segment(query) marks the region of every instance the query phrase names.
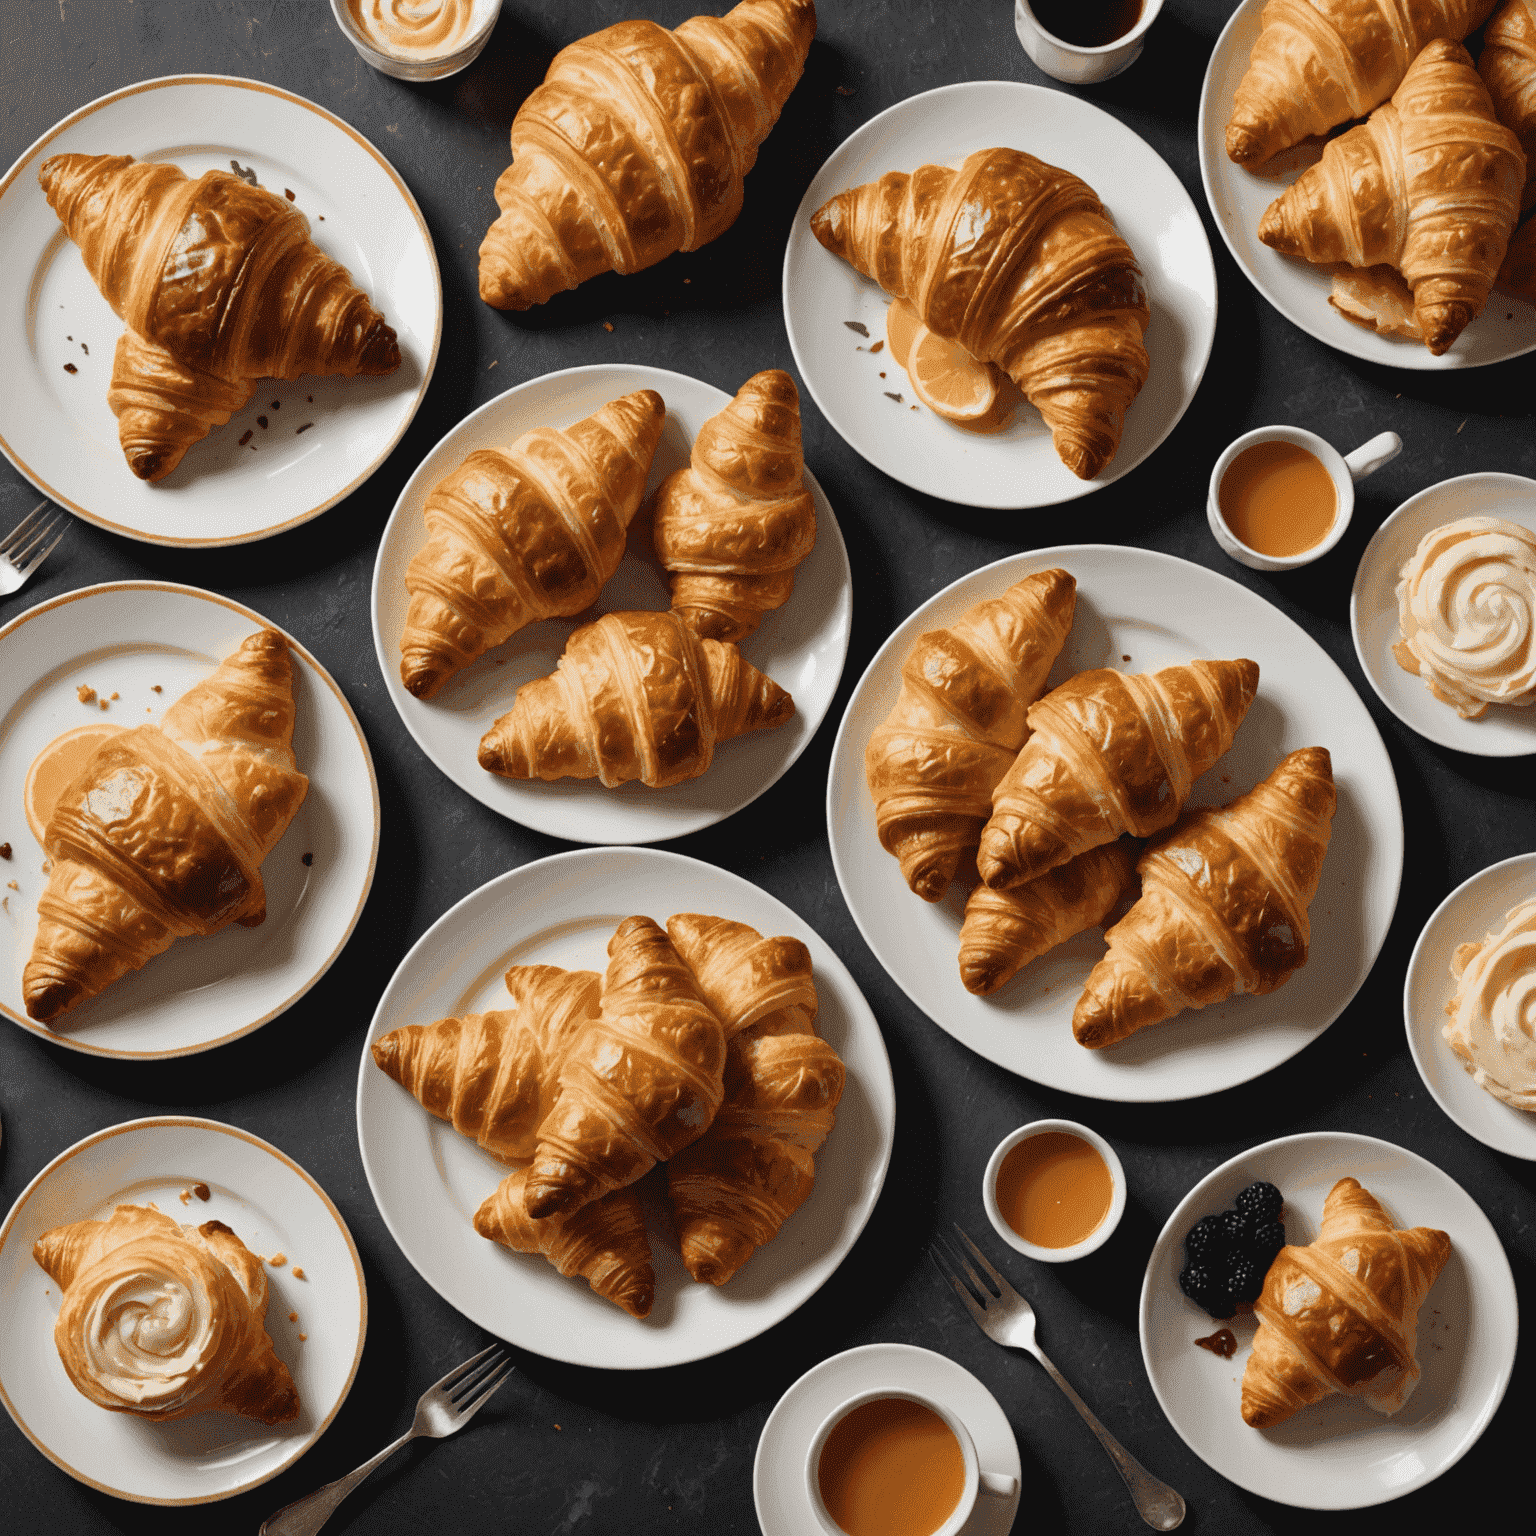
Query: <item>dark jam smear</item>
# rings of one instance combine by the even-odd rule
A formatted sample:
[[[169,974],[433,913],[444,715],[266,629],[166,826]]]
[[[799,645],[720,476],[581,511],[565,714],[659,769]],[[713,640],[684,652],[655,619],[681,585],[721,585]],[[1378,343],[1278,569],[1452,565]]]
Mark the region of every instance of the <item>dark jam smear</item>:
[[[1237,1342],[1235,1334],[1229,1329],[1223,1328],[1209,1336],[1196,1338],[1195,1344],[1224,1359],[1231,1359],[1236,1352]]]

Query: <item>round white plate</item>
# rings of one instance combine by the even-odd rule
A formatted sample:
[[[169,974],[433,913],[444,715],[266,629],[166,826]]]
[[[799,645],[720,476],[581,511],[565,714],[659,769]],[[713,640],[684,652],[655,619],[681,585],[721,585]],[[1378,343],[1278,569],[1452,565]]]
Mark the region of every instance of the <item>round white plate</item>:
[[[1367,361],[1406,369],[1435,370],[1482,366],[1536,350],[1536,306],[1496,290],[1483,310],[1445,354],[1436,357],[1420,342],[1382,336],[1344,318],[1329,302],[1333,270],[1280,254],[1259,241],[1258,228],[1266,209],[1321,153],[1315,141],[1280,154],[1261,175],[1233,163],[1225,152],[1225,134],[1235,90],[1246,71],[1251,50],[1259,34],[1264,0],[1242,0],[1218,39],[1205,73],[1198,119],[1198,148],[1202,178],[1213,219],[1238,265],[1262,296],[1298,328],[1345,354]]]
[[[1215,335],[1217,296],[1214,263],[1198,212],[1176,175],[1148,144],[1104,111],[1065,92],[1010,81],[979,81],[941,87],[901,101],[856,130],[828,159],[807,189],[794,218],[785,257],[783,285],[786,328],[797,365],[816,403],[840,435],[864,458],[905,485],[954,503],[1005,509],[1046,506],[1088,495],[1128,473],[1162,442],[1194,399]],[[1123,438],[1111,463],[1094,480],[1081,480],[1061,463],[1038,412],[1026,402],[1003,432],[979,435],[954,426],[915,402],[907,376],[886,350],[870,354],[871,343],[884,339],[888,297],[878,285],[821,246],[810,231],[810,216],[834,196],[893,170],[910,171],[927,162],[957,167],[969,153],[997,145],[1020,148],[1082,177],[1097,193],[1141,265],[1152,313],[1145,341],[1151,364],[1149,380],[1127,412]],[[868,328],[868,341],[846,327],[851,320]]]
[[[855,1348],[826,1359],[799,1378],[779,1400],[761,1431],[753,1469],[754,1500],[761,1529],[770,1536],[822,1536],[806,1487],[805,1460],[816,1432],[828,1415],[850,1396],[877,1389],[919,1391],[943,1403],[963,1422],[973,1438],[982,1469],[1020,1479],[1022,1468],[1014,1432],[1000,1404],[977,1378],[954,1361],[926,1349],[899,1343],[881,1343]],[[963,1536],[1008,1536],[1023,1493],[1020,1487],[1011,1498],[980,1497],[971,1517],[962,1528]]]
[[[1536,894],[1536,854],[1528,853],[1499,862],[1475,874],[1446,897],[1427,922],[1416,943],[1405,977],[1404,1016],[1409,1048],[1425,1086],[1445,1113],[1468,1134],[1499,1152],[1536,1162],[1536,1115],[1512,1107],[1479,1086],[1443,1038],[1447,1006],[1456,990],[1449,966],[1458,947],[1498,931],[1512,907]]]
[[[793,595],[742,644],[742,655],[791,693],[797,708],[786,725],[722,743],[704,775],[658,791],[633,782],[611,791],[595,780],[513,781],[487,772],[476,761],[480,739],[495,719],[509,710],[520,685],[554,671],[569,636],[579,625],[609,611],[664,610],[670,606],[668,579],[651,550],[649,504],[643,503],[632,525],[627,553],[592,608],[578,617],[532,623],[452,677],[430,702],[414,698],[400,679],[400,643],[409,606],[404,578],[411,559],[427,540],[422,508],[433,488],[474,450],[507,445],[538,425],[566,428],[628,392],[649,388],[662,395],[668,414],[646,488],[647,500],[665,476],[686,464],[699,427],[733,398],[724,391],[686,375],[647,366],[603,365],[567,369],[525,382],[478,409],[449,432],[420,465],[400,494],[380,544],[372,593],[373,627],[379,662],[391,700],[417,744],[454,783],[488,807],[532,830],[586,844],[629,844],[671,839],[709,827],[755,800],[797,761],[830,707],[845,661],[851,627],[852,589],[847,552],[832,507],[809,469],[805,475],[818,516],[815,548],[796,571]]]
[[[129,727],[154,721],[258,627],[278,627],[251,609],[208,591],[160,582],[125,582],[85,588],[40,604],[0,629],[0,838],[13,846],[13,860],[0,865],[0,880],[17,886],[0,892],[0,1013],[42,1038],[89,1054],[162,1058],[202,1051],[247,1033],[287,1009],[325,973],[353,931],[371,886],[379,842],[380,802],[369,749],[349,705],[323,666],[290,635],[297,717],[293,745],[299,768],[310,778],[307,796],[287,831],[261,867],[268,903],[266,921],[251,929],[234,924],[207,938],[185,938],[47,1027],[26,1017],[20,986],[37,927],[36,903],[46,884],[43,853],[23,814],[23,786],[39,751],[65,731],[99,719]],[[81,683],[114,700],[106,713],[76,696]]]
[[[1199,1183],[1169,1217],[1149,1260],[1140,1301],[1140,1339],[1148,1376],[1162,1408],[1180,1437],[1212,1468],[1251,1493],[1300,1508],[1345,1509],[1379,1504],[1412,1492],[1447,1471],[1476,1442],[1499,1406],[1513,1369],[1518,1330],[1518,1303],[1513,1277],[1498,1236],[1477,1203],[1447,1174],[1416,1154],[1375,1138],[1345,1133],[1321,1132],[1278,1138],[1227,1161]],[[1251,1311],[1225,1323],[1211,1318],[1178,1290],[1184,1235],[1198,1218],[1229,1206],[1245,1185],[1262,1178],[1278,1185],[1284,1197],[1287,1242],[1301,1246],[1315,1239],[1324,1200],[1337,1180],[1354,1176],[1403,1227],[1425,1226],[1446,1231],[1452,1240],[1452,1255],[1419,1311],[1417,1351],[1422,1377],[1405,1406],[1389,1418],[1358,1400],[1332,1395],[1271,1430],[1253,1430],[1242,1422],[1240,1383],[1257,1323]],[[1226,1361],[1193,1343],[1224,1325],[1239,1336],[1238,1353]]]
[[[1168,555],[1119,546],[1081,545],[1045,549],[1006,558],[960,579],[924,604],[882,646],[852,694],[832,752],[827,809],[832,859],[846,901],[867,943],[898,985],[944,1030],[991,1061],[1040,1084],[1098,1099],[1147,1102],[1192,1098],[1235,1086],[1279,1065],[1311,1042],[1343,1011],[1367,976],[1387,933],[1396,903],[1403,859],[1403,824],[1391,762],[1370,716],[1343,674],[1315,641],[1268,602],[1223,576]],[[957,954],[966,893],[958,883],[935,905],[909,892],[896,860],[879,845],[863,762],[867,739],[897,701],[902,660],[921,633],[947,624],[1029,573],[1056,566],[1078,581],[1075,625],[1049,679],[1052,687],[1079,671],[1104,666],[1138,673],[1197,658],[1251,658],[1261,665],[1260,690],[1229,752],[1194,786],[1190,805],[1224,804],[1266,777],[1285,753],[1312,744],[1329,748],[1339,799],[1321,885],[1311,904],[1312,948],[1308,965],[1268,997],[1241,996],[1141,1031],[1120,1045],[1092,1052],[1075,1042],[1069,1022],[1083,982],[1105,949],[1098,929],[1079,935],[1026,968],[990,998],[973,997],[960,983]]]
[[[8,1324],[0,1335],[0,1398],[20,1429],[50,1460],[81,1482],[117,1497],[153,1504],[200,1504],[243,1493],[286,1470],[317,1441],[346,1399],[362,1355],[367,1315],[365,1282],[355,1244],[338,1210],[313,1178],[281,1150],[234,1126],[191,1117],[160,1117],[129,1122],[94,1133],[60,1154],[22,1191],[0,1231],[0,1299]],[[286,1255],[287,1265],[267,1268],[269,1303],[265,1327],[299,1390],[300,1414],[290,1423],[270,1427],[231,1414],[211,1413],[163,1424],[100,1408],[78,1392],[63,1369],[52,1336],[60,1302],[57,1286],[32,1258],[34,1241],[54,1227],[85,1219],[106,1219],[118,1203],[150,1204],[185,1225],[222,1220],[252,1252],[264,1258]],[[179,1198],[199,1182],[210,1189],[210,1200]]]
[[[895,1133],[895,1092],[880,1029],[852,978],[825,941],[788,907],[736,875],[676,854],[654,849],[603,848],[549,856],[492,880],[451,909],[412,947],[383,994],[362,1051],[357,1100],[359,1140],[370,1187],[391,1234],[428,1284],[460,1311],[507,1342],[560,1361],[615,1370],[678,1365],[729,1350],[790,1315],[830,1277],[861,1233],[881,1189]],[[503,972],[512,965],[540,963],[604,971],[607,941],[624,917],[643,912],[660,922],[683,910],[706,912],[748,923],[766,935],[791,934],[811,948],[820,1002],[817,1028],[847,1065],[847,1080],[834,1128],[816,1156],[816,1188],[778,1234],[722,1289],[690,1280],[665,1221],[666,1193],[649,1188],[656,1294],[650,1318],[638,1322],[579,1281],[562,1277],[541,1256],[516,1254],[475,1234],[472,1215],[509,1170],[435,1117],[373,1064],[370,1044],[393,1028],[506,1005]]]
[[[1512,757],[1536,753],[1536,708],[1493,704],[1479,719],[1463,719],[1452,706],[1435,698],[1421,678],[1402,669],[1391,650],[1401,637],[1396,589],[1402,568],[1427,532],[1470,516],[1495,516],[1536,530],[1536,481],[1512,474],[1487,472],[1453,478],[1429,487],[1403,503],[1378,527],[1360,560],[1351,594],[1351,629],[1361,666],[1377,695],[1400,720],[1434,743],[1481,757]]]
[[[20,472],[50,498],[103,528],[148,542],[173,545],[229,545],[262,538],[309,520],[358,488],[388,456],[423,400],[436,361],[442,318],[441,284],[433,245],[417,204],[401,178],[371,143],[325,108],[264,82],[192,74],[145,81],[104,96],[72,113],[33,144],[0,181],[0,354],[8,358],[9,385],[0,395],[0,448]],[[41,161],[58,153],[119,154],[173,162],[192,178],[236,162],[277,194],[291,192],[321,250],[340,261],[397,333],[403,362],[391,376],[260,381],[249,404],[189,450],[183,462],[158,484],[139,481],[127,466],[106,396],[121,323],[100,293],[36,181]]]

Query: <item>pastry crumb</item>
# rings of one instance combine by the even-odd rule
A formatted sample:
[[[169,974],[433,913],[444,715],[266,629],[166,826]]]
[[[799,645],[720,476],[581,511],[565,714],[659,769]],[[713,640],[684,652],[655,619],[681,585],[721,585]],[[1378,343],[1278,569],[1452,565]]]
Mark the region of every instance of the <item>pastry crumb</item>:
[[[0,843],[0,858],[9,861],[12,857],[12,845],[8,842]]]
[[[77,686],[77,698],[81,703],[88,704],[94,702],[97,696],[94,688],[84,683]]]
[[[206,1202],[211,1198],[211,1192],[207,1183],[198,1183],[192,1187],[193,1194],[200,1200]]]
[[[151,685],[151,691],[157,693],[161,693],[163,690],[161,685]]]
[[[284,1253],[280,1252],[269,1257],[266,1261],[271,1267],[281,1267],[287,1263],[287,1257]]]
[[[602,323],[606,332],[612,333],[614,330],[614,324],[610,321],[606,321]]]
[[[63,366],[64,371],[70,374],[78,374],[78,369],[74,363],[66,362]]]
[[[190,1189],[183,1189],[178,1193],[178,1198],[183,1205],[189,1204],[192,1197]]]
[[[100,709],[104,712],[108,711],[110,706],[108,698],[102,698],[98,700]]]
[[[296,1311],[291,1311],[288,1315],[288,1321],[295,1323],[298,1321],[298,1315]]]
[[[292,1270],[293,1279],[302,1280],[306,1279],[305,1272],[302,1267],[295,1265]]]
[[[308,1335],[304,1332],[299,1332],[298,1337],[301,1342],[307,1341]]]

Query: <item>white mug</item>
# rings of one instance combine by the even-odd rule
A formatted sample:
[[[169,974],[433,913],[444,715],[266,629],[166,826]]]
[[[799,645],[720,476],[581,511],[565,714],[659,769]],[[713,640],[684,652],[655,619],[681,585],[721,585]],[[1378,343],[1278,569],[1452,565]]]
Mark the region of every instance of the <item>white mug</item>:
[[[871,1402],[889,1399],[907,1400],[930,1410],[946,1424],[960,1446],[965,1468],[964,1484],[956,1506],[931,1536],[956,1536],[971,1516],[979,1497],[1011,1498],[1017,1490],[1017,1480],[1011,1475],[981,1470],[974,1442],[963,1422],[944,1404],[919,1392],[902,1388],[890,1387],[869,1390],[846,1399],[825,1418],[811,1441],[804,1468],[810,1504],[824,1536],[846,1536],[843,1530],[830,1516],[821,1497],[819,1472],[821,1456],[830,1434],[849,1413]]]
[[[1162,8],[1162,0],[1143,0],[1141,14],[1135,25],[1121,37],[1109,44],[1098,47],[1085,47],[1069,43],[1046,31],[1034,14],[1028,0],[1015,0],[1015,30],[1026,52],[1039,68],[1057,80],[1073,84],[1090,84],[1110,79],[1127,69],[1141,54],[1146,33]]]
[[[1348,527],[1354,508],[1354,484],[1396,457],[1403,445],[1396,432],[1382,432],[1346,456],[1316,434],[1298,427],[1278,425],[1257,429],[1239,437],[1218,457],[1209,480],[1207,514],[1209,526],[1219,546],[1232,558],[1254,569],[1276,572],[1294,570],[1323,556],[1337,544]],[[1222,480],[1234,459],[1247,448],[1263,442],[1285,442],[1304,448],[1317,458],[1330,475],[1335,490],[1335,514],[1332,526],[1321,542],[1292,556],[1266,555],[1241,542],[1228,525],[1220,507],[1219,493]]]

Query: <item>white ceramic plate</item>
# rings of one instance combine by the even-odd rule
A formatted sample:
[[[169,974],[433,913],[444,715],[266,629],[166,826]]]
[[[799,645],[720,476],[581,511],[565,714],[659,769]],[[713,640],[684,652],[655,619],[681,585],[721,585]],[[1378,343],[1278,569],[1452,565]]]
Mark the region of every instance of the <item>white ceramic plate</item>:
[[[1536,481],[1515,475],[1489,472],[1462,476],[1435,484],[1403,503],[1380,525],[1360,559],[1351,593],[1351,629],[1361,666],[1377,695],[1398,718],[1433,743],[1486,758],[1536,754],[1536,709],[1493,704],[1480,719],[1463,719],[1452,706],[1435,698],[1421,678],[1402,669],[1391,650],[1401,637],[1396,589],[1402,569],[1428,531],[1470,516],[1495,516],[1536,530]]]
[[[1254,1148],[1217,1168],[1196,1186],[1168,1219],[1149,1260],[1140,1303],[1140,1334],[1145,1367],[1160,1404],[1182,1439],[1212,1468],[1251,1493],[1298,1508],[1343,1509],[1376,1505],[1408,1494],[1447,1471],[1474,1444],[1497,1410],[1513,1369],[1518,1330],[1518,1302],[1511,1269],[1497,1235],[1477,1203],[1444,1172],[1415,1154],[1373,1137],[1322,1131],[1282,1138]],[[1286,1200],[1283,1215],[1288,1243],[1301,1246],[1315,1239],[1326,1194],[1344,1176],[1353,1176],[1384,1205],[1400,1225],[1439,1228],[1451,1236],[1452,1255],[1419,1311],[1417,1353],[1423,1376],[1405,1406],[1389,1418],[1354,1399],[1333,1395],[1271,1430],[1255,1431],[1242,1422],[1240,1382],[1257,1325],[1251,1311],[1225,1323],[1213,1320],[1178,1290],[1184,1235],[1198,1218],[1229,1206],[1240,1190],[1259,1178],[1277,1184]],[[1240,1337],[1237,1355],[1226,1361],[1193,1343],[1225,1325]]]
[[[949,85],[901,101],[858,129],[828,158],[802,199],[790,232],[783,277],[785,320],[793,355],[811,394],[833,427],[868,461],[905,485],[955,503],[1005,509],[1045,506],[1085,496],[1128,473],[1163,441],[1194,398],[1214,340],[1217,300],[1214,264],[1198,212],[1177,177],[1149,145],[1103,110],[1061,91],[1006,80]],[[1152,366],[1148,382],[1128,410],[1123,438],[1111,463],[1094,480],[1081,480],[1060,462],[1037,410],[1021,403],[1008,429],[990,436],[967,432],[917,405],[905,373],[886,351],[870,355],[870,342],[884,338],[888,295],[820,245],[810,231],[810,217],[837,193],[930,162],[957,167],[970,152],[999,145],[1018,148],[1081,176],[1098,194],[1143,268],[1152,318],[1144,340]],[[868,328],[867,342],[845,325],[852,320]]]
[[[1536,894],[1536,853],[1510,858],[1478,872],[1447,896],[1429,919],[1417,940],[1404,980],[1404,1016],[1409,1048],[1424,1084],[1445,1113],[1467,1133],[1497,1151],[1536,1162],[1536,1115],[1513,1108],[1478,1086],[1443,1037],[1447,1006],[1456,990],[1449,966],[1457,948],[1499,930],[1512,907]]]
[[[528,828],[581,843],[626,844],[672,839],[713,825],[760,796],[786,772],[805,749],[830,706],[841,675],[851,628],[851,577],[846,549],[831,505],[808,469],[805,478],[816,505],[816,547],[796,571],[793,594],[741,646],[744,656],[793,695],[797,712],[786,725],[722,743],[704,775],[658,791],[634,782],[609,791],[596,780],[512,781],[483,770],[476,761],[480,739],[495,719],[509,710],[520,685],[554,671],[570,633],[607,611],[668,609],[668,578],[651,551],[649,505],[641,503],[623,560],[592,608],[576,618],[548,620],[528,626],[451,678],[430,702],[414,698],[400,680],[400,641],[409,605],[404,579],[411,559],[427,540],[422,508],[434,487],[476,449],[507,445],[536,426],[568,427],[616,398],[647,387],[662,394],[668,414],[647,486],[647,500],[665,476],[688,462],[693,440],[703,423],[730,402],[730,394],[690,377],[650,366],[607,365],[566,369],[521,384],[475,411],[442,439],[407,482],[386,527],[375,566],[372,607],[376,651],[390,697],[418,746],[452,781],[483,804]]]
[[[23,785],[39,751],[65,731],[99,719],[127,727],[154,721],[258,627],[277,627],[252,610],[209,591],[157,582],[127,582],[80,589],[32,608],[0,630],[0,840],[11,843],[15,857],[0,866],[0,879],[17,886],[0,894],[0,1013],[43,1038],[90,1054],[161,1058],[205,1050],[247,1033],[284,1011],[322,977],[351,934],[372,884],[381,817],[371,755],[353,712],[328,672],[290,635],[297,713],[293,750],[310,788],[293,822],[261,867],[269,907],[265,922],[251,929],[234,924],[205,939],[185,939],[63,1016],[52,1029],[26,1017],[20,985],[37,927],[36,903],[46,884],[43,853],[23,814]],[[106,713],[76,696],[83,683],[103,697],[119,694]]]
[[[1345,354],[1367,361],[1406,369],[1437,370],[1481,366],[1536,350],[1536,307],[1498,290],[1448,351],[1436,358],[1422,343],[1383,336],[1347,320],[1329,304],[1333,271],[1279,253],[1260,242],[1257,231],[1265,210],[1321,151],[1315,143],[1277,155],[1261,175],[1231,162],[1225,151],[1225,134],[1235,91],[1246,71],[1251,50],[1259,34],[1264,0],[1242,0],[1218,39],[1205,73],[1198,120],[1198,147],[1202,179],[1213,218],[1237,264],[1263,297],[1298,328]]]
[[[84,1484],[121,1498],[153,1504],[201,1504],[243,1493],[283,1472],[317,1441],[347,1397],[361,1357],[367,1320],[366,1290],[357,1250],[338,1210],[312,1177],[282,1151],[234,1126],[188,1117],[160,1117],[121,1124],[95,1133],[61,1153],[22,1191],[0,1231],[0,1299],[8,1324],[0,1334],[0,1398],[23,1433],[54,1463]],[[267,1269],[269,1300],[266,1328],[297,1386],[301,1413],[292,1423],[269,1427],[235,1415],[212,1413],[160,1425],[100,1408],[76,1391],[60,1361],[52,1337],[60,1301],[57,1287],[31,1257],[35,1240],[51,1228],[84,1219],[106,1219],[118,1203],[150,1203],[183,1224],[223,1220],[252,1252],[267,1258],[283,1254],[289,1263]],[[211,1199],[182,1202],[180,1194],[199,1182],[209,1187]]]
[[[852,1349],[826,1359],[799,1378],[779,1400],[761,1431],[753,1472],[754,1497],[760,1528],[770,1536],[821,1536],[821,1528],[806,1491],[805,1460],[817,1430],[830,1413],[851,1396],[873,1390],[905,1390],[926,1393],[952,1410],[971,1434],[982,1470],[1021,1478],[1021,1463],[1013,1430],[999,1403],[977,1378],[954,1361],[926,1349],[899,1343],[880,1343]],[[1021,1488],[1010,1498],[979,1497],[975,1510],[962,1529],[964,1536],[1008,1536],[1023,1493]]]
[[[412,948],[384,992],[364,1046],[358,1085],[358,1135],[369,1184],[391,1234],[427,1282],[462,1313],[511,1344],[572,1364],[624,1369],[670,1366],[720,1353],[751,1338],[791,1314],[831,1276],[863,1229],[881,1189],[894,1135],[895,1099],[889,1064],[877,1023],[847,970],[826,943],[788,907],[738,876],[660,849],[577,850],[545,858],[492,880],[448,911]],[[432,1115],[372,1063],[371,1042],[394,1028],[506,1005],[503,974],[510,965],[541,963],[603,971],[608,940],[624,917],[643,912],[660,922],[683,910],[713,913],[750,924],[766,935],[790,933],[811,948],[820,1002],[817,1028],[845,1061],[848,1078],[834,1128],[816,1157],[816,1188],[775,1237],[722,1289],[691,1281],[664,1222],[665,1193],[652,1203],[656,1296],[650,1318],[640,1322],[593,1294],[585,1282],[563,1278],[540,1256],[513,1253],[475,1234],[472,1215],[508,1170]]]
[[[441,329],[441,283],[431,238],[410,190],[377,149],[340,118],[299,96],[258,81],[195,74],[140,82],[80,107],[33,144],[0,181],[0,354],[7,358],[10,386],[0,394],[0,449],[36,488],[92,523],[132,538],[170,545],[228,545],[266,537],[318,515],[361,485],[386,458],[422,403],[435,363]],[[57,153],[120,154],[173,162],[192,178],[237,162],[279,195],[289,191],[311,222],[311,239],[344,265],[397,333],[403,362],[392,375],[375,378],[303,377],[294,382],[263,381],[247,406],[191,449],[176,470],[154,485],[136,479],[124,459],[106,395],[121,323],[103,298],[36,182],[41,161]]]
[[[834,866],[846,901],[868,945],[906,994],[949,1034],[998,1065],[1043,1085],[1099,1099],[1146,1102],[1193,1098],[1228,1088],[1272,1069],[1310,1043],[1342,1012],[1365,979],[1384,941],[1397,900],[1403,857],[1402,819],[1391,762],[1369,714],[1341,671],[1314,640],[1270,604],[1227,578],[1168,555],[1117,546],[1083,545],[1045,549],[1007,558],[958,580],[924,604],[885,643],[854,690],[833,750],[828,789],[828,824]],[[1109,1050],[1090,1051],[1075,1042],[1069,1021],[1083,982],[1105,948],[1097,929],[1078,936],[1027,967],[989,999],[972,996],[960,983],[957,958],[965,890],[957,883],[939,904],[927,904],[907,889],[896,860],[879,845],[863,764],[865,743],[898,699],[901,661],[922,632],[951,623],[969,608],[1029,574],[1057,565],[1078,581],[1075,626],[1049,680],[1052,687],[1081,670],[1105,666],[1138,673],[1201,657],[1250,657],[1261,665],[1260,691],[1230,750],[1194,787],[1190,805],[1224,804],[1266,777],[1285,753],[1308,745],[1326,746],[1330,751],[1339,800],[1320,888],[1311,905],[1312,949],[1309,964],[1267,997],[1237,997],[1145,1030]]]

